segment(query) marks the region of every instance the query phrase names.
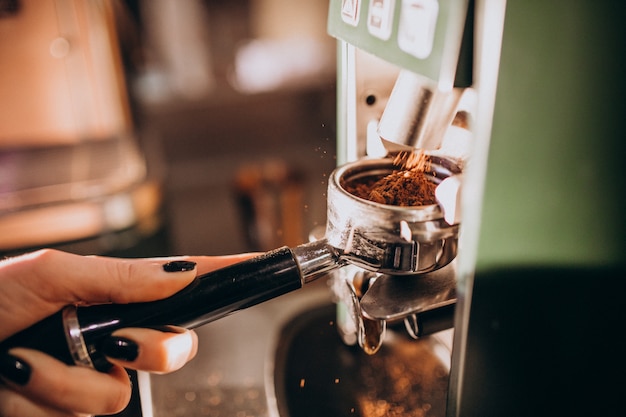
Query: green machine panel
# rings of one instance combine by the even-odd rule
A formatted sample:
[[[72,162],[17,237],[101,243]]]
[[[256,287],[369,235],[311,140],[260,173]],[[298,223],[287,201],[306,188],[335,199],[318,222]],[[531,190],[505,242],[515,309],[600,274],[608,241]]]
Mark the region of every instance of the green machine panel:
[[[330,0],[328,27],[328,33],[333,36],[396,65],[423,75],[433,80],[445,81],[454,79],[468,8],[468,0]]]

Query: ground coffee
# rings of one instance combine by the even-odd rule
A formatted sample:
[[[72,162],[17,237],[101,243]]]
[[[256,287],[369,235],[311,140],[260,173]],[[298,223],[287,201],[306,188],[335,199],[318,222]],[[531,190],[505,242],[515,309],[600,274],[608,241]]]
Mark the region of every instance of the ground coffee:
[[[429,164],[426,156],[421,154],[395,159],[394,164],[399,168],[384,176],[368,176],[349,181],[343,184],[344,189],[355,196],[378,203],[399,206],[419,206],[436,204],[435,191],[437,184],[431,181],[425,174]]]

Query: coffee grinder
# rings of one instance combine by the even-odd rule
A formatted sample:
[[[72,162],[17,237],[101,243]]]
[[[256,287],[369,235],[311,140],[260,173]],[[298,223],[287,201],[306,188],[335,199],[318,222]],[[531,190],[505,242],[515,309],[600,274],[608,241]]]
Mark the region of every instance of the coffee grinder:
[[[453,345],[462,345],[467,326],[465,298],[470,290],[462,277],[473,268],[475,225],[463,222],[477,213],[464,212],[465,200],[479,198],[492,121],[504,18],[505,3],[493,1],[380,0],[362,1],[330,0],[328,33],[338,39],[338,168],[331,179],[328,196],[328,223],[325,236],[333,247],[354,248],[355,262],[333,273],[331,288],[337,303],[337,326],[344,343],[357,344],[366,352],[374,355],[384,342],[388,327],[417,339],[434,333],[448,350],[442,361],[448,366]],[[429,177],[437,183],[436,204],[402,207],[366,202],[345,192],[341,184],[367,176],[379,176],[391,172],[394,157],[418,152],[428,155],[434,162]],[[454,416],[457,375],[450,369],[448,392],[440,395],[447,399],[446,415]],[[386,269],[363,261],[368,250],[374,259],[385,259],[389,264]]]

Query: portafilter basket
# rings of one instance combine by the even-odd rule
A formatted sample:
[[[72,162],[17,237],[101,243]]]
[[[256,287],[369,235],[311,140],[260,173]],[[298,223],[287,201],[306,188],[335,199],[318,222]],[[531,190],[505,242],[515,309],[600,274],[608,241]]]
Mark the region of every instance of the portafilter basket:
[[[396,206],[374,202],[355,196],[346,190],[345,184],[368,177],[383,177],[398,169],[390,158],[384,159],[362,159],[339,167],[332,173],[329,183],[327,201],[327,223],[325,237],[329,245],[338,251],[340,257],[350,263],[374,272],[396,275],[408,275],[425,273],[437,270],[451,262],[457,254],[459,224],[448,224],[444,219],[443,212],[438,203],[420,206]],[[429,180],[437,184],[450,176],[458,174],[462,171],[453,161],[445,158],[430,156],[424,173]]]

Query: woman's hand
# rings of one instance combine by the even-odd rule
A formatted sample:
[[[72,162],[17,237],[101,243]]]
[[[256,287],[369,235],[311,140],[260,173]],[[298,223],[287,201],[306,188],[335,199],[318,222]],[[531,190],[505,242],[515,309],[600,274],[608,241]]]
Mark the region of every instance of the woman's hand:
[[[71,304],[125,303],[157,300],[172,295],[190,283],[195,276],[247,259],[252,255],[241,255],[218,257],[191,257],[136,259],[124,259],[76,255],[54,250],[43,250],[34,253],[0,261],[0,340],[3,340]],[[91,369],[67,365],[41,352],[22,348],[11,349],[8,354],[0,353],[0,416],[68,416],[88,414],[111,414],[121,411],[129,402],[131,392],[129,378],[124,368],[163,373],[177,370],[194,357],[197,350],[197,336],[193,331],[169,326],[162,331],[150,329],[121,329],[113,333],[106,346],[105,353],[114,366],[108,373],[101,373]]]

